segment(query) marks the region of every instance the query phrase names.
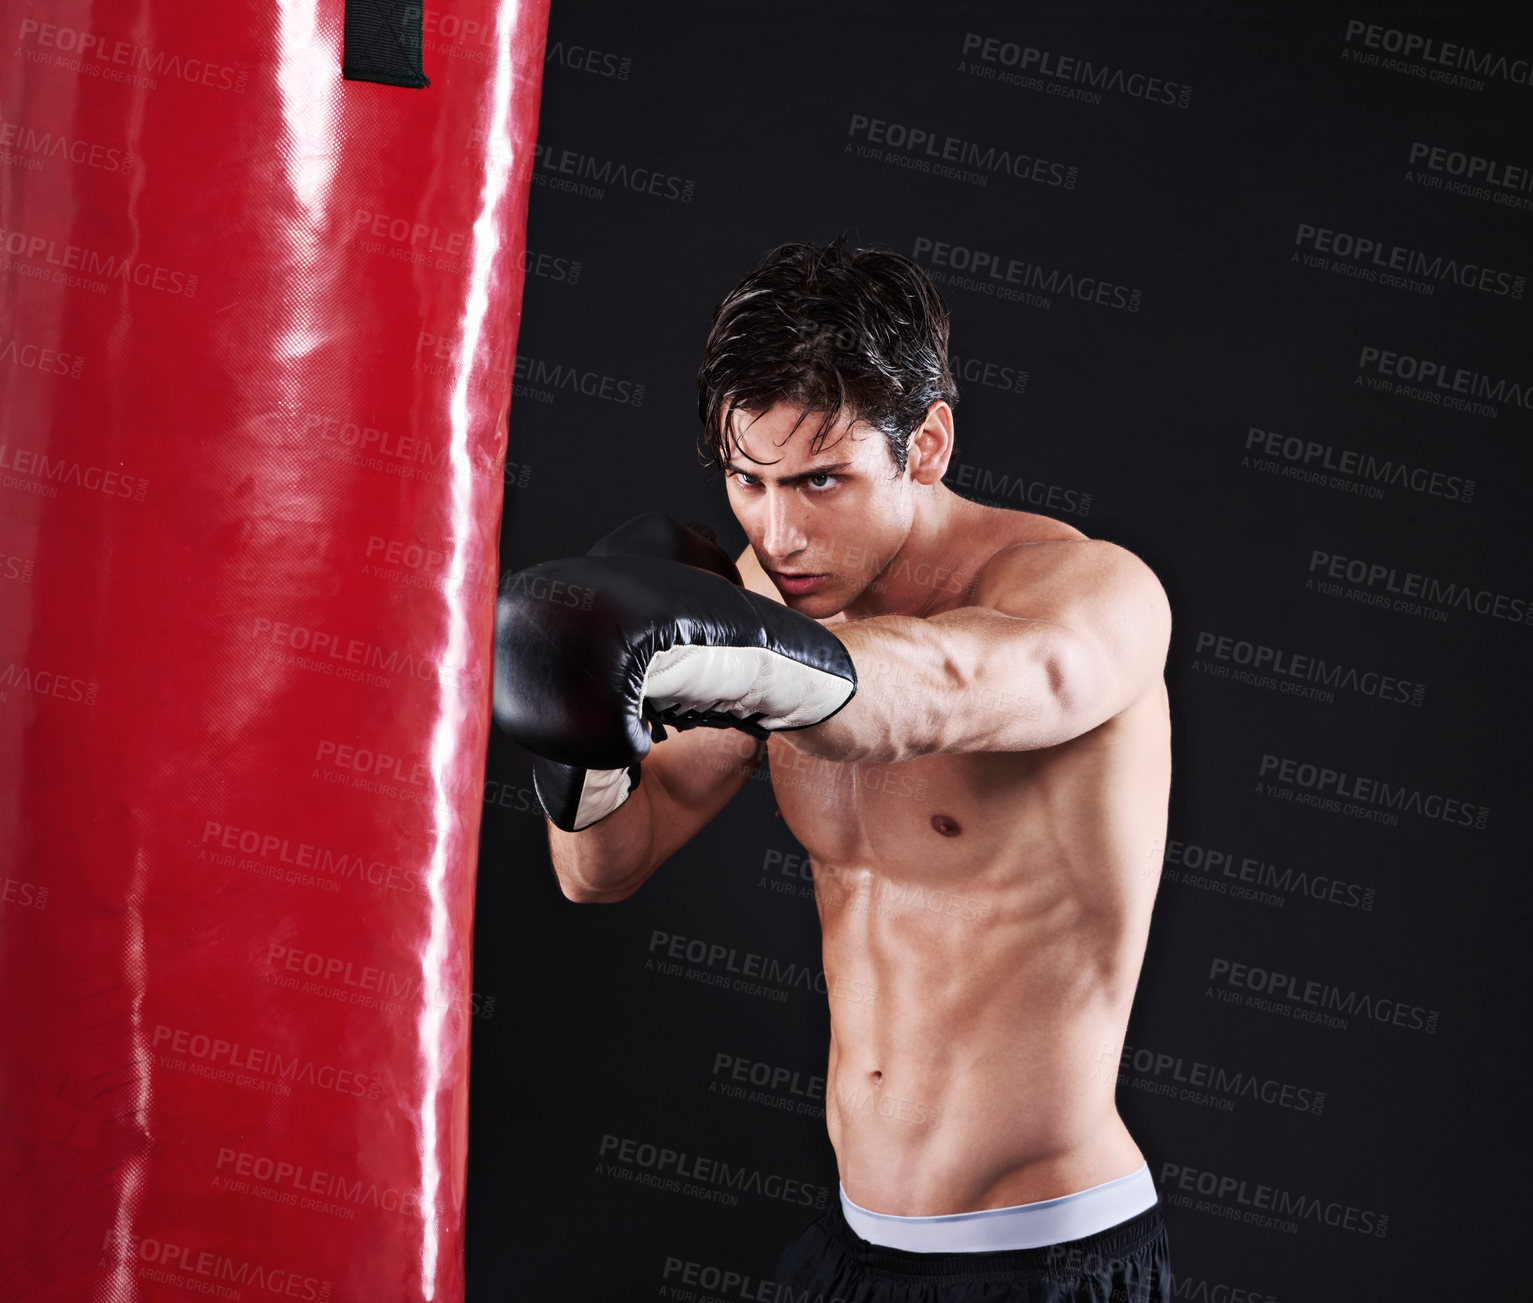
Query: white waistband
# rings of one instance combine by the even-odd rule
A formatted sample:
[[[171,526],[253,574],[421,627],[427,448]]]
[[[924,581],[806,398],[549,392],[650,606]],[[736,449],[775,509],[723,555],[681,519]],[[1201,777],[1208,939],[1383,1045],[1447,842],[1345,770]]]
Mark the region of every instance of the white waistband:
[[[858,1236],[876,1245],[914,1252],[976,1252],[1038,1248],[1077,1240],[1117,1225],[1156,1205],[1157,1194],[1147,1163],[1132,1174],[1066,1196],[1027,1204],[951,1215],[913,1217],[895,1216],[866,1210],[851,1202],[843,1187],[839,1195],[846,1222]]]

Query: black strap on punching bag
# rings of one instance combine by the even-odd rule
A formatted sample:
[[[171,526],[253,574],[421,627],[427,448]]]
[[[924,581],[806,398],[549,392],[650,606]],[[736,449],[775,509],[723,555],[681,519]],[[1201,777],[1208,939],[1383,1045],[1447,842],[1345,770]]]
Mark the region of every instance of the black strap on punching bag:
[[[423,88],[430,85],[422,67],[424,6],[421,0],[345,0],[343,76],[347,79],[367,81],[413,88]]]

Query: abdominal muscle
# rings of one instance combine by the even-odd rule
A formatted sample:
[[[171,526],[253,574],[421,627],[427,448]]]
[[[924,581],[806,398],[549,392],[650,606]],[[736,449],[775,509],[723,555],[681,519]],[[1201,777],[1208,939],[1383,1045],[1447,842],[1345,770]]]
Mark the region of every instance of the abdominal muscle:
[[[1090,734],[1045,752],[932,757],[884,767],[807,760],[775,738],[769,751],[779,808],[813,862],[832,1020],[825,1115],[843,1186],[854,1204],[901,1217],[943,1215],[1052,1199],[1127,1175],[1145,1161],[1115,1110],[1116,1074],[1158,879],[1169,776],[1163,693]]]

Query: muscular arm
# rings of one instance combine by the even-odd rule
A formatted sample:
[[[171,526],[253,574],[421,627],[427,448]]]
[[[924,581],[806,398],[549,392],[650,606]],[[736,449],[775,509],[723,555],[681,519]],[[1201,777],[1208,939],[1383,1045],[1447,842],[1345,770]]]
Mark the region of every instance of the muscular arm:
[[[665,861],[701,830],[745,784],[765,753],[765,744],[740,731],[701,729],[670,733],[663,742],[654,743],[641,765],[641,784],[615,813],[579,833],[566,832],[549,823],[550,852],[561,889],[568,899],[586,904],[626,900]]]
[[[973,605],[925,618],[883,616],[833,626],[858,667],[859,692],[843,710],[824,723],[783,736],[798,749],[825,760],[893,763],[928,754],[1030,750],[1056,745],[1093,729],[1123,710],[1161,678],[1169,639],[1170,614],[1163,590],[1147,567],[1127,551],[1100,540],[1063,540],[1015,545],[1000,552],[980,575]]]

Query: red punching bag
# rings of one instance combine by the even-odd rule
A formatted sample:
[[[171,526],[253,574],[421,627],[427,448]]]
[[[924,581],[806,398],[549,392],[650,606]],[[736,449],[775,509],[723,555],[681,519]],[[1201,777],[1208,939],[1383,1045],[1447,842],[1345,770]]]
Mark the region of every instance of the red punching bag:
[[[3,0],[4,88],[0,93],[0,1236],[0,1301],[225,1298],[371,1302],[462,1298],[473,882],[487,724],[505,436],[548,0],[453,0],[450,12],[392,0],[121,0]]]

